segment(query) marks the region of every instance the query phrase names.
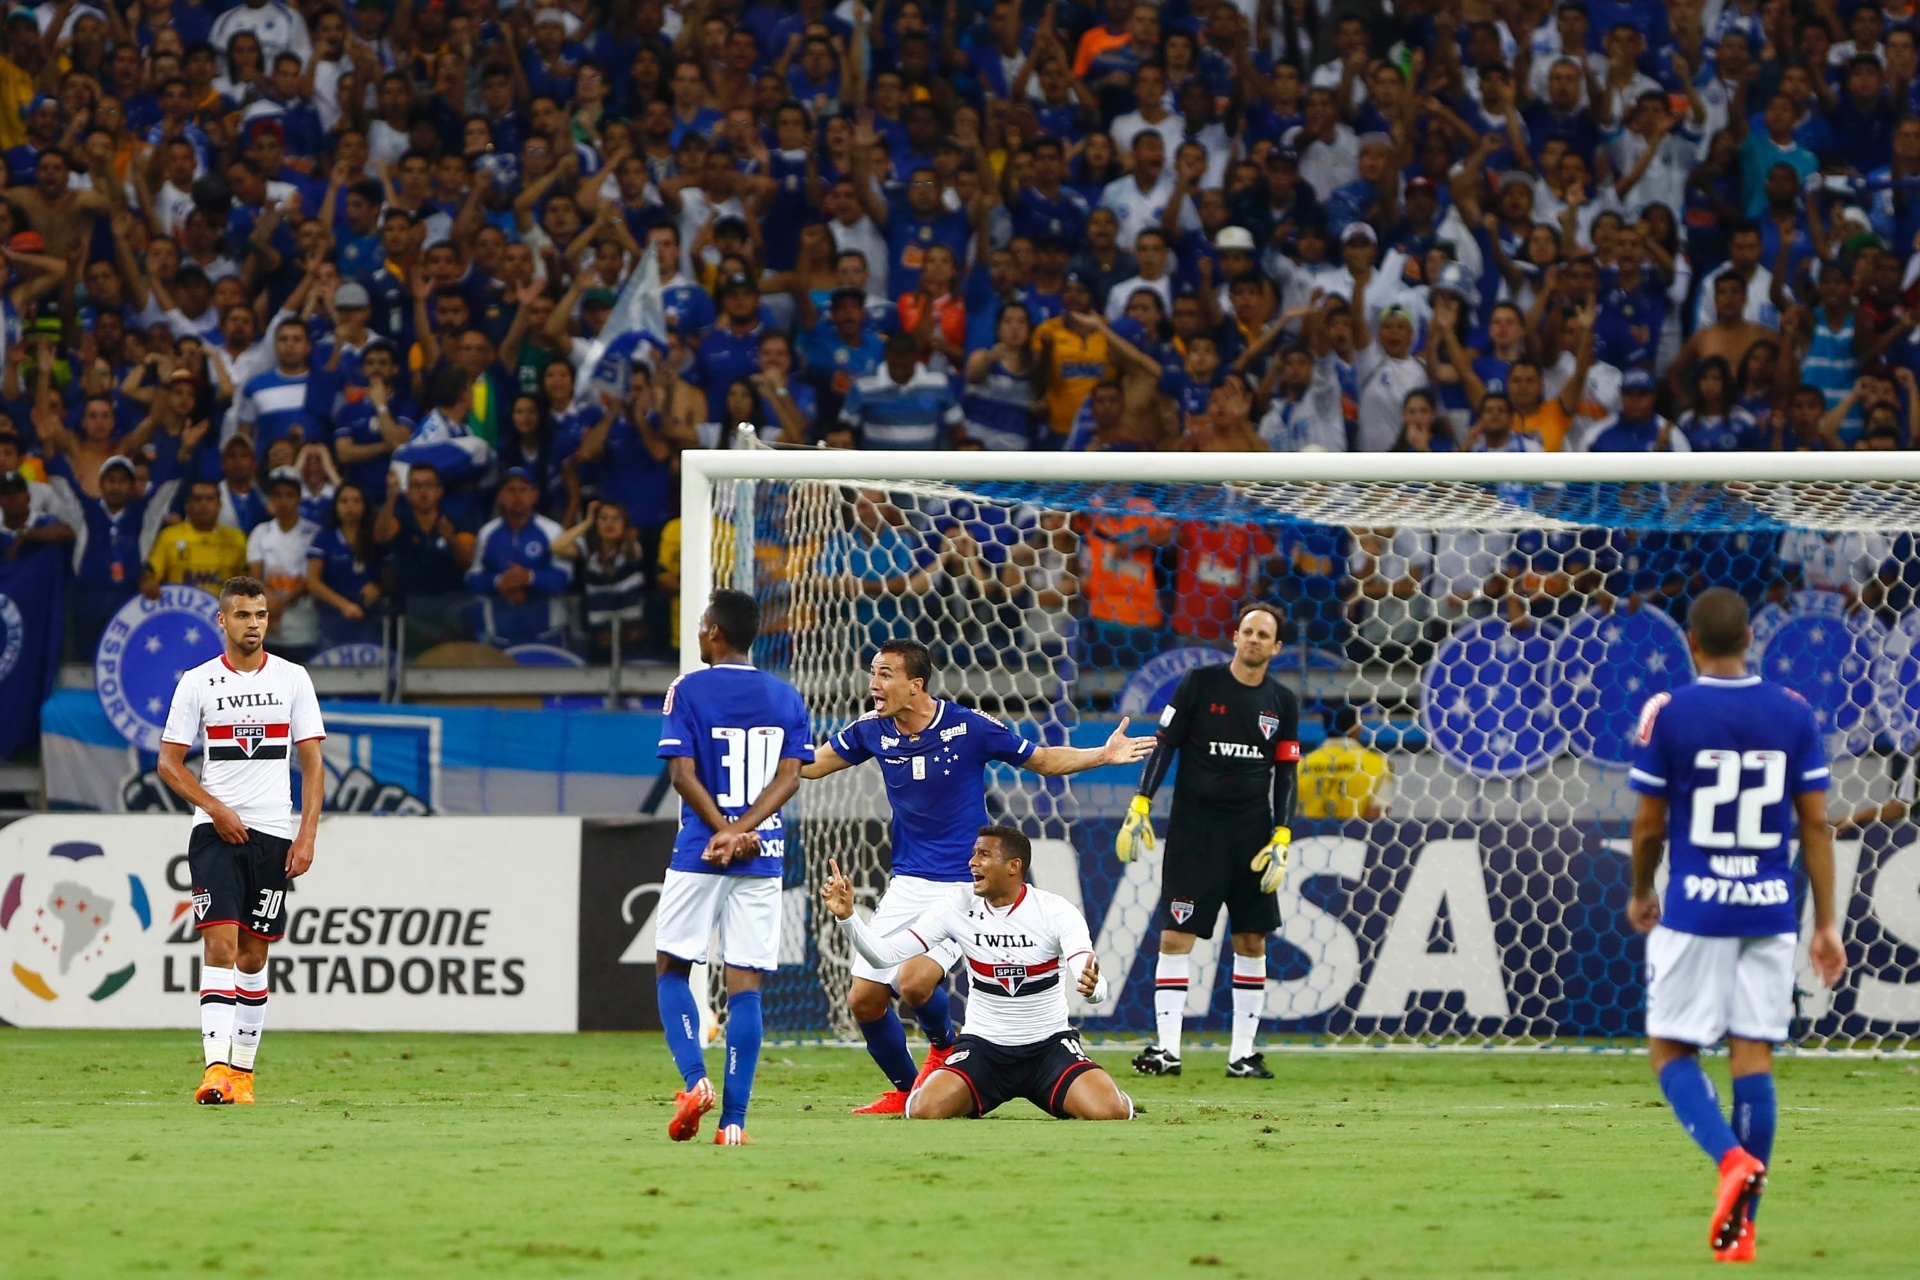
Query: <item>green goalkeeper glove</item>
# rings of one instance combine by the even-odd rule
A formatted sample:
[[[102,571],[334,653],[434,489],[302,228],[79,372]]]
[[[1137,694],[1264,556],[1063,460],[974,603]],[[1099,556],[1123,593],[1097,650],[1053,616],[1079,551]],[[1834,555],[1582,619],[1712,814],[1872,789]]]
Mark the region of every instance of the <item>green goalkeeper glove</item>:
[[[1146,795],[1135,795],[1116,838],[1116,853],[1121,863],[1129,863],[1137,857],[1154,851],[1156,843],[1150,820],[1151,801]]]
[[[1284,881],[1290,853],[1291,831],[1287,826],[1277,826],[1267,844],[1261,848],[1251,861],[1251,869],[1261,873],[1259,884],[1261,892],[1269,894],[1277,891]]]

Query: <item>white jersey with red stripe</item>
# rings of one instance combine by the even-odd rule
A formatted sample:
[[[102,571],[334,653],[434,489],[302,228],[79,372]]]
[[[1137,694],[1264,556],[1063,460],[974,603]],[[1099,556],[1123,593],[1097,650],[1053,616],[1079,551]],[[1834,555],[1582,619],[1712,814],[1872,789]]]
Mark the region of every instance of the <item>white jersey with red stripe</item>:
[[[296,744],[326,737],[312,680],[303,666],[268,653],[254,672],[239,671],[223,655],[183,673],[174,693],[162,740],[192,748],[204,738],[205,750],[201,781],[208,793],[233,810],[250,830],[288,839],[294,835],[291,798],[291,757]],[[212,821],[205,812],[195,807],[195,825]]]
[[[977,895],[968,896],[965,906],[949,905],[928,909],[909,926],[882,938],[856,916],[840,922],[859,951],[871,964],[887,968],[932,950],[950,938],[962,947],[970,980],[965,1032],[1001,1046],[1028,1045],[1070,1028],[1067,993],[1093,958],[1089,929],[1081,913],[1061,897],[1028,884],[1010,906],[998,909]],[[1094,1001],[1104,998],[1105,978],[1100,978]]]

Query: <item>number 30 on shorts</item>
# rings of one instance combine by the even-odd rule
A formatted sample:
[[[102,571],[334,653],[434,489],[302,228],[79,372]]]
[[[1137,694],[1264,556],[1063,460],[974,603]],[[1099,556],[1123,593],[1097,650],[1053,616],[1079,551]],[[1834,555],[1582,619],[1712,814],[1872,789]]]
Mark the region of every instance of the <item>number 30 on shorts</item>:
[[[260,896],[260,900],[253,913],[256,918],[271,919],[279,915],[284,897],[284,890],[262,890]]]

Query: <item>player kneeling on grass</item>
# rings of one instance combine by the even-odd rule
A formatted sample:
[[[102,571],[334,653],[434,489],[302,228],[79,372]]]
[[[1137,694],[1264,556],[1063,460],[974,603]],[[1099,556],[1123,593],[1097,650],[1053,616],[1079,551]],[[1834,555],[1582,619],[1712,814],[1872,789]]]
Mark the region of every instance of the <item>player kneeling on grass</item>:
[[[1719,1168],[1719,1185],[1708,1237],[1716,1259],[1747,1262],[1755,1257],[1753,1219],[1766,1178],[1777,1118],[1771,1046],[1787,1037],[1794,1004],[1796,935],[1791,833],[1798,818],[1801,858],[1814,908],[1809,958],[1820,980],[1833,987],[1845,971],[1845,949],[1834,917],[1832,840],[1823,804],[1830,774],[1815,714],[1798,694],[1748,673],[1745,655],[1753,640],[1747,604],[1735,591],[1715,587],[1700,596],[1688,612],[1688,639],[1699,675],[1691,685],[1651,698],[1642,713],[1629,785],[1641,795],[1632,831],[1633,892],[1627,913],[1634,928],[1647,933],[1647,1030],[1652,1068],[1680,1123]],[[1725,1036],[1732,1084],[1734,1117],[1730,1126],[1697,1055]],[[1663,908],[1654,887],[1664,844],[1673,858]]]
[[[200,998],[205,1070],[194,1100],[204,1105],[254,1103],[253,1072],[265,1018],[268,945],[283,936],[288,883],[311,866],[323,800],[322,719],[312,682],[305,668],[263,650],[270,615],[265,585],[253,577],[234,577],[221,587],[217,622],[225,637],[223,654],[182,674],[174,692],[159,754],[158,775],[196,809],[187,847],[195,923],[204,943]],[[296,833],[290,802],[290,752],[298,753],[302,776],[301,817]],[[184,764],[187,754],[205,734],[203,774],[198,778]]]
[[[833,862],[821,896],[867,963],[888,968],[952,940],[965,956],[971,983],[965,1030],[948,1056],[909,1094],[904,1113],[913,1120],[984,1116],[1012,1097],[1024,1097],[1057,1118],[1130,1120],[1134,1105],[1109,1074],[1087,1057],[1069,1020],[1063,973],[1083,997],[1096,1003],[1106,998],[1108,984],[1099,974],[1085,919],[1065,899],[1025,883],[1032,848],[1023,833],[1005,826],[981,828],[970,857],[973,895],[963,904],[943,904],[923,912],[907,927],[883,937],[853,914],[853,886]]]

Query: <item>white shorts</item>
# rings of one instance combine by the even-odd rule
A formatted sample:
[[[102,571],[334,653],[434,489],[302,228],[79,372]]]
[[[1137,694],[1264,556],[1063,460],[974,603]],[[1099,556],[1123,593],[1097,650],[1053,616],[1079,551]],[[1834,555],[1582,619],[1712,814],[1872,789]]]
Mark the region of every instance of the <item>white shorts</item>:
[[[1786,1040],[1792,1015],[1797,935],[1791,933],[1750,937],[1697,936],[1657,925],[1647,940],[1647,1035],[1702,1047],[1712,1045],[1726,1036],[1776,1043]]]
[[[707,963],[710,938],[717,927],[720,933],[722,958],[727,966],[771,972],[777,968],[783,903],[781,879],[773,876],[738,876],[667,870],[654,920],[656,950],[689,962]]]
[[[951,905],[963,911],[973,892],[971,882],[939,882],[903,875],[891,878],[869,922],[875,932],[884,936],[908,927],[926,910]],[[890,986],[894,983],[896,968],[875,968],[856,952],[852,964],[852,976]],[[962,952],[958,941],[948,939],[927,954],[945,971],[957,962]]]

